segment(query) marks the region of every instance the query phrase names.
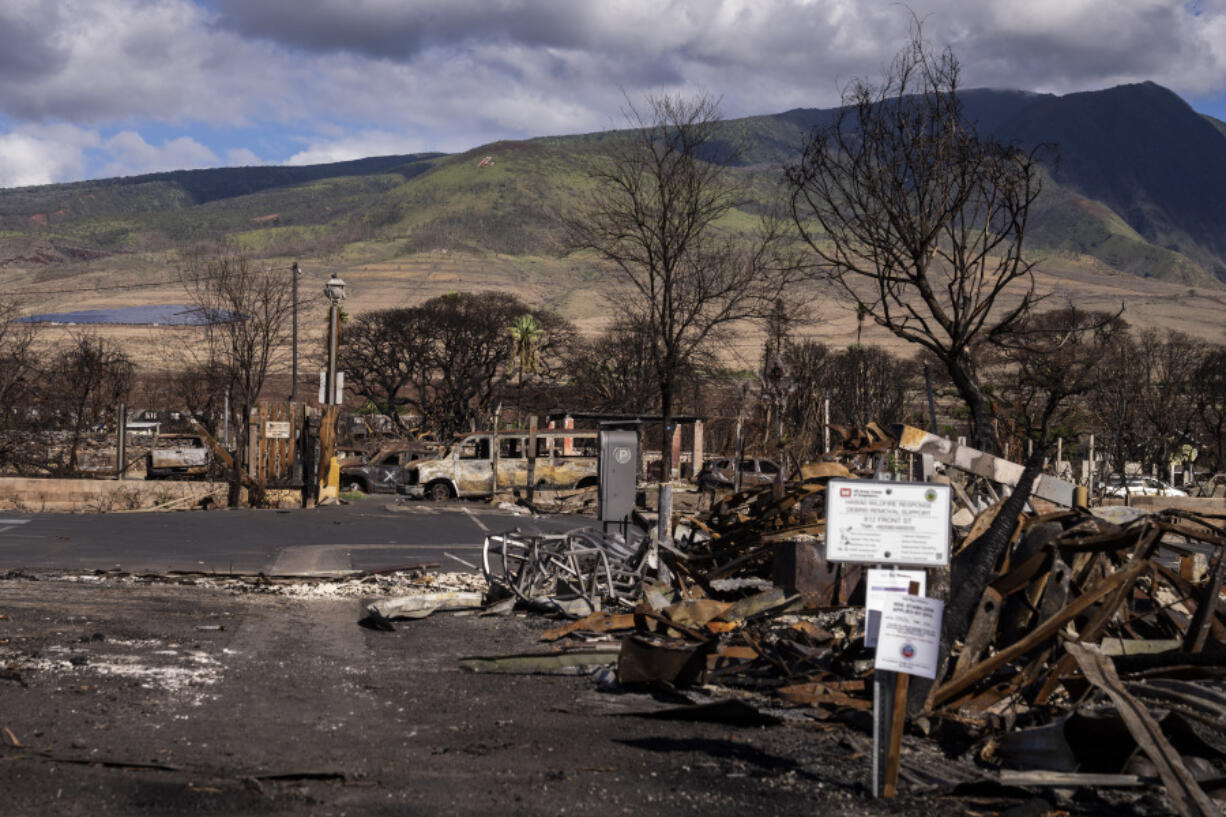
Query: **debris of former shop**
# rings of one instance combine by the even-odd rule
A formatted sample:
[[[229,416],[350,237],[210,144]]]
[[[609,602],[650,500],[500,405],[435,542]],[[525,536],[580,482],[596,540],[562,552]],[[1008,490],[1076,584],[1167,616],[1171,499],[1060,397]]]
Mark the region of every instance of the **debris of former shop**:
[[[905,791],[1030,790],[1058,798],[1086,788],[1112,798],[1158,785],[1181,815],[1221,814],[1211,797],[1226,798],[1226,617],[1219,601],[1225,575],[1226,516],[1172,510],[1090,509],[1068,484],[1047,480],[1021,514],[963,639],[944,645],[936,683],[912,683],[900,771]],[[881,478],[889,455],[917,451],[945,464],[954,495],[953,569],[928,569],[929,594],[940,597],[959,582],[959,553],[969,552],[1000,511],[1021,467],[963,447],[938,446],[918,429],[900,428],[893,435],[872,424],[864,429],[839,428],[844,443],[820,461],[802,466],[791,480],[717,496],[709,510],[677,516],[651,532],[584,529],[549,536],[514,530],[488,536],[483,555],[487,612],[532,611],[561,619],[540,637],[552,647],[533,655],[468,657],[460,668],[472,672],[593,674],[601,690],[664,689],[702,705],[751,706],[761,715],[754,723],[803,720],[820,728],[845,728],[856,747],[872,706],[874,651],[865,645],[864,566],[826,559],[824,496],[831,479]],[[932,763],[927,746],[934,746],[953,763]],[[430,601],[405,613],[418,616]]]

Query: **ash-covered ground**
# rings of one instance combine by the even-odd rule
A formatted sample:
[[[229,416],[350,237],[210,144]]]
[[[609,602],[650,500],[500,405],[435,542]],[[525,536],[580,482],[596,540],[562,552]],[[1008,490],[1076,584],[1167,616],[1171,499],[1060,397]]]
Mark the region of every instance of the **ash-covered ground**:
[[[844,726],[797,718],[769,728],[648,719],[632,716],[684,702],[662,694],[600,692],[592,677],[466,674],[458,669],[459,657],[543,650],[538,634],[556,622],[537,617],[483,617],[444,612],[382,632],[358,626],[363,598],[442,589],[479,589],[480,577],[461,574],[422,581],[409,575],[283,586],[205,579],[188,585],[115,577],[15,574],[0,581],[0,815],[273,814],[667,814],[671,815],[892,814],[1112,813],[1106,801],[1047,803],[1025,796],[954,797],[907,792],[896,801],[872,801],[866,795],[869,770],[864,734]],[[1153,793],[1118,813],[1164,814],[1163,800]]]

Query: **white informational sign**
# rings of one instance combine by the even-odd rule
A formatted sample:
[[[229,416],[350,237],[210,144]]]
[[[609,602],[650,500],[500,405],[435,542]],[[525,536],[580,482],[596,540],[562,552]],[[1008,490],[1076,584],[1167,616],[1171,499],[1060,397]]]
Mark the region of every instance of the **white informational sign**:
[[[928,566],[944,566],[949,564],[951,490],[949,485],[865,480],[831,479],[826,488],[826,535],[827,557],[829,561]]]
[[[289,439],[290,435],[290,423],[287,421],[265,421],[265,433],[264,435],[266,439]]]
[[[940,600],[908,595],[890,598],[883,609],[876,652],[875,668],[935,679],[938,662],[943,604]]]
[[[891,599],[908,594],[910,584],[914,582],[918,584],[918,595],[923,596],[926,592],[926,572],[922,570],[902,570],[868,569],[866,581],[866,594],[865,647],[875,647],[877,643],[881,615],[887,602]]]

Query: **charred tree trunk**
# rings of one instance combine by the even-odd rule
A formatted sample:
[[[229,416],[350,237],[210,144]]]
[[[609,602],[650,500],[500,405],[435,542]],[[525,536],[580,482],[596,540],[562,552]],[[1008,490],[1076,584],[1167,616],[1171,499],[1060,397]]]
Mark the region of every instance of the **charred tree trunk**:
[[[986,532],[962,550],[952,562],[950,584],[954,590],[949,603],[944,609],[940,650],[941,658],[937,673],[938,681],[943,678],[948,666],[951,647],[957,642],[964,640],[982,596],[992,577],[997,562],[1008,546],[1019,523],[1019,516],[1029,499],[1034,482],[1041,472],[1046,446],[1037,444],[1032,454],[1027,458],[1023,472],[1016,486],[1002,504],[996,516]],[[908,714],[917,715],[922,709],[934,681],[914,678],[908,699]]]
[[[944,361],[956,389],[970,411],[971,446],[987,453],[998,453],[992,429],[992,415],[989,403],[977,379],[966,362],[956,359]]]
[[[672,462],[673,393],[673,384],[671,374],[666,371],[661,378],[661,417],[662,421],[661,438],[661,472],[660,479],[661,483],[670,481]]]

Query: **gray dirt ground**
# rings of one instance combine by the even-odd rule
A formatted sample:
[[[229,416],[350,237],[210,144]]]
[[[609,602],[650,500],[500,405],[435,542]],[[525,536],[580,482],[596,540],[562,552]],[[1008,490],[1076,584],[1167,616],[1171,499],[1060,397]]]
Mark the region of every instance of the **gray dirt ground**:
[[[865,798],[868,761],[846,728],[812,722],[758,729],[619,716],[664,705],[647,694],[601,694],[589,677],[474,675],[458,671],[458,657],[541,649],[538,634],[553,622],[538,618],[437,615],[383,633],[357,626],[358,601],[288,597],[194,587],[0,578],[0,815],[281,814],[667,814],[671,815],[888,814],[1043,814],[1048,806],[1027,797],[982,800],[907,794],[892,803]],[[1165,813],[1159,795],[1150,794],[1126,811],[1094,798],[1059,805],[1072,813]]]

